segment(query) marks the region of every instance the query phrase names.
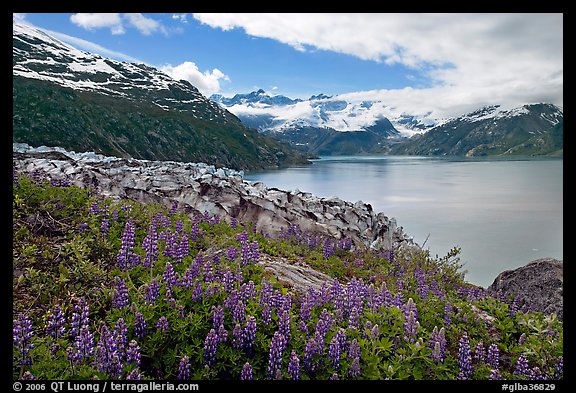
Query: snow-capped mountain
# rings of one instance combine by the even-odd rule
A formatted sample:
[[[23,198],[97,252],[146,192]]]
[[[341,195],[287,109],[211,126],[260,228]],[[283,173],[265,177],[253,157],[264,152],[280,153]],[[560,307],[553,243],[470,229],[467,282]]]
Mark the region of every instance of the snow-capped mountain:
[[[438,125],[424,134],[411,138],[404,143],[397,144],[391,148],[391,154],[430,155],[457,156],[514,155],[546,155],[563,156],[563,110],[551,104],[541,103],[527,105],[511,109],[505,109],[498,105],[486,107]]]
[[[432,118],[429,111],[422,114],[411,114],[399,111],[394,105],[378,100],[349,100],[342,96],[315,95],[306,100],[293,100],[287,97],[269,94],[262,90],[246,94],[238,94],[231,98],[216,96],[211,98],[240,118],[245,124],[302,150],[321,155],[390,153],[395,154],[434,155],[498,155],[503,154],[562,155],[563,114],[561,109],[549,104],[532,104],[510,109],[496,105],[485,107],[460,117],[445,119]]]
[[[341,132],[356,131],[365,131],[376,128],[384,122],[392,125],[393,130],[388,127],[389,137],[410,136],[416,133],[420,133],[434,126],[438,120],[425,116],[419,116],[402,112],[382,101],[351,101],[335,96],[328,96],[324,94],[313,95],[308,100],[294,99],[281,95],[271,95],[261,89],[247,94],[237,94],[231,98],[227,98],[220,95],[212,95],[211,98],[236,115],[246,124],[257,129],[262,132],[289,132],[297,128],[308,127],[327,129]]]
[[[53,37],[40,30],[24,24],[13,23],[13,75],[46,81],[76,90],[96,92],[102,94],[134,100],[146,101],[166,110],[190,111],[201,117],[225,119],[231,119],[230,113],[202,95],[195,86],[184,80],[177,81],[155,68],[142,64],[122,62],[106,58],[80,50]],[[199,106],[208,106],[209,112],[198,112]]]
[[[13,22],[13,142],[27,143],[33,146],[47,145],[77,151],[94,151],[101,154],[143,159],[200,162],[237,169],[261,168],[285,165],[293,161],[306,162],[303,155],[247,127],[232,113],[201,94],[198,89],[186,81],[177,81],[155,68],[142,64],[120,62],[80,50],[55,38],[38,28]]]

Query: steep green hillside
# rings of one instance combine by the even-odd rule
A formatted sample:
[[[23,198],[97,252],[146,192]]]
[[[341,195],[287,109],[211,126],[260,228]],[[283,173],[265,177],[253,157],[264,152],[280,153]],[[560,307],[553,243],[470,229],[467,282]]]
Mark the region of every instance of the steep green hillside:
[[[196,113],[191,111],[166,110],[144,100],[140,101],[89,91],[74,90],[45,81],[13,76],[13,142],[21,142],[36,146],[57,146],[76,151],[92,151],[108,155],[146,159],[200,162],[237,169],[252,169],[287,165],[306,162],[306,156],[278,142],[244,126],[231,113],[225,121],[210,119],[208,115],[198,116],[199,112],[211,110],[199,104]]]
[[[547,104],[524,105],[526,106],[510,111],[497,112],[497,107],[485,108],[435,127],[424,134],[416,136],[405,142],[395,144],[391,149],[392,154],[451,156],[501,156],[512,155],[563,156],[563,115],[561,110],[553,105]]]

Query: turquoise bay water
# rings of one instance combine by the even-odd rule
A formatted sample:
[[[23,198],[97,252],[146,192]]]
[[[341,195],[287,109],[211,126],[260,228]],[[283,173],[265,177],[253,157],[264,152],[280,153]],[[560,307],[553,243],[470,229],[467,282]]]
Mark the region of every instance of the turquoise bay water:
[[[433,255],[444,256],[454,246],[461,247],[460,261],[466,271],[465,280],[487,288],[500,272],[522,266],[535,259],[546,257],[563,259],[563,159],[549,159],[439,158],[396,156],[323,157],[311,166],[245,173],[245,180],[262,181],[266,186],[289,190],[299,189],[321,197],[335,196],[351,202],[361,201],[371,204],[374,210],[395,218],[404,231]]]

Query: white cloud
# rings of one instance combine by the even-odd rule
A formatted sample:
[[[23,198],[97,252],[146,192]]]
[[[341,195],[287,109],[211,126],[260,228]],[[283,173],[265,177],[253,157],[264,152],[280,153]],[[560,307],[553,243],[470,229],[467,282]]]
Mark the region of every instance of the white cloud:
[[[240,28],[251,36],[270,38],[304,51],[308,48],[333,51],[384,64],[400,64],[408,68],[410,73],[429,78],[430,88],[379,90],[376,95],[385,97],[392,102],[403,102],[413,107],[420,106],[443,115],[460,110],[475,109],[481,105],[498,103],[511,106],[534,102],[551,102],[562,107],[563,99],[563,14],[514,14],[508,13],[482,14],[283,14],[193,14],[194,18],[207,25],[225,30]],[[365,92],[364,95],[373,95],[377,92]]]
[[[226,81],[230,81],[230,78],[217,68],[210,71],[201,72],[194,62],[186,61],[176,66],[173,66],[168,64],[158,68],[176,80],[186,80],[196,87],[201,93],[207,97],[220,91],[220,83],[222,80]]]
[[[120,14],[116,13],[78,13],[70,16],[71,22],[85,29],[90,30],[102,28],[110,28],[112,34],[122,34],[125,32]]]
[[[183,23],[187,23],[189,21],[187,20],[188,14],[173,14],[172,17],[173,20],[177,20]]]
[[[123,15],[133,27],[137,28],[142,34],[146,35],[150,35],[156,31],[160,31],[166,34],[166,31],[161,23],[151,18],[146,17],[140,13],[128,13]]]
[[[167,29],[158,21],[152,18],[147,17],[140,13],[127,13],[123,14],[117,13],[77,13],[70,16],[71,22],[85,29],[90,30],[105,28],[109,28],[112,34],[118,35],[126,33],[126,25],[136,28],[142,35],[150,35],[156,32],[167,34]]]

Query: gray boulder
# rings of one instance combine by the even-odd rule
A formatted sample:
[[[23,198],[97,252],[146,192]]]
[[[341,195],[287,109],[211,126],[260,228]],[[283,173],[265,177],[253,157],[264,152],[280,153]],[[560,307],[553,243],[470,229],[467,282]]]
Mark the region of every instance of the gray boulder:
[[[559,320],[563,320],[563,261],[558,260],[551,258],[544,258],[533,261],[522,267],[512,270],[501,272],[487,290],[497,293],[501,293],[505,296],[519,296],[529,305],[535,310],[547,315],[556,314]]]

